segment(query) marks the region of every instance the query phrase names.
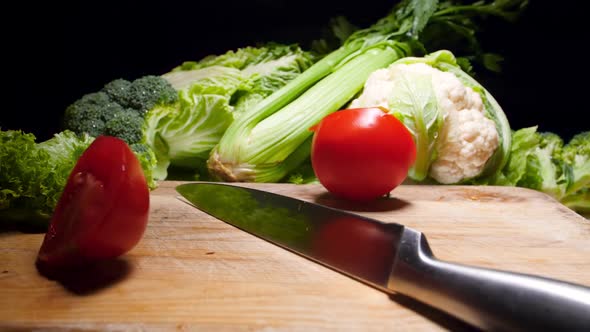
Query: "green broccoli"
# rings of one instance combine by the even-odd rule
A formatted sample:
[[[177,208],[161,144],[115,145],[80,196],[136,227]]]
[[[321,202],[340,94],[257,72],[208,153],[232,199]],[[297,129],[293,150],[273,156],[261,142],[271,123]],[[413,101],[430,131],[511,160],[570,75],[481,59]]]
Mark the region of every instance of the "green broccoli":
[[[147,75],[132,82],[129,88],[127,97],[129,101],[129,106],[139,112],[143,115],[153,108],[154,106],[163,104],[166,105],[175,103],[178,99],[178,93],[167,80],[159,76]]]
[[[124,79],[116,79],[106,84],[103,88],[102,91],[108,95],[113,101],[126,108],[131,106],[130,95],[131,95],[130,90],[132,83]]]
[[[64,116],[64,128],[79,134],[85,133],[95,137],[104,133],[106,123],[113,117],[124,110],[120,105],[115,102],[105,92],[93,92],[84,96],[66,108]]]
[[[106,135],[118,137],[122,139],[129,144],[133,144],[141,141],[142,137],[142,129],[144,118],[136,111],[132,109],[125,109],[113,115],[113,117],[107,122],[105,124],[103,133]]]
[[[141,142],[142,136],[142,121],[146,113],[157,105],[166,105],[175,103],[178,99],[178,93],[165,79],[159,76],[148,75],[137,79],[132,82],[122,79],[116,79],[106,84],[101,91],[90,93],[77,100],[66,109],[64,116],[64,129],[71,130],[78,134],[86,133],[94,137],[101,135],[109,135],[118,137],[130,144]]]

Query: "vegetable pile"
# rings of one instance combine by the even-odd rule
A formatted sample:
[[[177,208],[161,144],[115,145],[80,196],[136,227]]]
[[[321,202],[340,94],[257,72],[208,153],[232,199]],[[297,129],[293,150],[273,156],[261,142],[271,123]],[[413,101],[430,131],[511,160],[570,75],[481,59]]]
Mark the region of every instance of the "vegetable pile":
[[[167,179],[168,167],[173,166],[183,174],[192,174],[193,178],[207,179],[209,175],[206,169],[206,162],[212,149],[217,145],[228,127],[248,110],[256,106],[273,93],[297,77],[309,67],[314,60],[314,56],[295,45],[283,45],[271,43],[263,46],[243,48],[235,52],[230,51],[223,55],[204,58],[198,62],[187,62],[162,76],[179,92],[179,102],[171,107],[156,107],[147,114],[144,136],[149,145],[154,149],[158,163],[156,175],[158,179]]]
[[[516,13],[523,1],[497,1],[487,4],[483,2],[463,6],[452,1],[402,1],[386,16],[368,28],[355,31],[344,41],[343,45],[328,54],[287,85],[247,111],[239,120],[232,123],[210,155],[208,163],[210,172],[221,180],[232,181],[280,182],[310,157],[311,133],[306,129],[316,124],[324,117],[342,108],[362,89],[366,80],[374,71],[386,67],[394,61],[425,50],[429,40],[439,40],[441,32],[449,42],[449,47],[468,44],[464,35],[474,33],[473,15],[493,15],[509,17]],[[471,49],[478,57],[482,55],[476,42],[472,40]],[[377,105],[363,105],[369,107]]]
[[[536,127],[514,130],[497,101],[474,77],[472,63],[497,71],[499,57],[483,51],[476,36],[482,19],[497,18],[514,21],[526,5],[526,0],[464,1],[403,0],[371,26],[359,30],[342,19],[334,21],[338,44],[319,39],[309,51],[298,46],[269,43],[235,50],[180,64],[166,73],[130,79],[114,79],[98,91],[88,93],[64,110],[63,132],[45,142],[36,142],[33,135],[17,131],[0,131],[0,219],[5,220],[35,220],[47,225],[76,161],[95,138],[104,135],[117,137],[128,143],[140,163],[148,186],[153,189],[161,179],[305,183],[318,181],[311,158],[314,132],[308,130],[330,115],[342,109],[383,107],[408,129],[416,148],[416,159],[406,176],[411,183],[502,185],[527,187],[547,193],[576,211],[590,212],[590,133],[581,133],[565,144],[556,134],[538,132]]]

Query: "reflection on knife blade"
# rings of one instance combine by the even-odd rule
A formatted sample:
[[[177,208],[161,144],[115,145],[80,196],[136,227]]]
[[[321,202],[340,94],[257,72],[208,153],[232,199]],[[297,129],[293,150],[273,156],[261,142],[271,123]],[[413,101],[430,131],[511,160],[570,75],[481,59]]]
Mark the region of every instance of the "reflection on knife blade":
[[[234,186],[200,186],[198,190],[183,191],[183,187],[177,188],[189,202],[198,208],[245,231],[324,264],[383,290],[391,292],[387,287],[400,232],[404,228],[397,224],[384,224],[367,219],[362,220],[357,216],[335,214],[320,205],[298,200],[282,201],[282,197],[261,191],[259,195],[254,195],[248,190],[235,190]]]

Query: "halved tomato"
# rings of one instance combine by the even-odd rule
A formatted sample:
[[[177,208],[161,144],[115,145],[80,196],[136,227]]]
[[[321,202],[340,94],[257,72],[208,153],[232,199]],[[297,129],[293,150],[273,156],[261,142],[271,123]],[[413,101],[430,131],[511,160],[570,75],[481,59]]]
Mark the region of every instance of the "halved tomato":
[[[147,226],[149,210],[149,190],[139,161],[127,144],[121,139],[108,136],[101,136],[96,138],[79,159],[71,173],[53,215],[37,257],[37,264],[46,267],[56,267],[82,265],[98,260],[117,257],[132,249],[140,240]]]

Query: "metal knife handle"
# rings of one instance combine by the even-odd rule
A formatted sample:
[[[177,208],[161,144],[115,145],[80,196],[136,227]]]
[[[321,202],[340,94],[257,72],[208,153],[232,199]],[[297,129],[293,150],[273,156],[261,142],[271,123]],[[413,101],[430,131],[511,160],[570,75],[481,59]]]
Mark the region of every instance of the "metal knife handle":
[[[423,234],[407,228],[403,232],[397,254],[397,260],[393,268],[389,282],[390,289],[435,307],[486,331],[547,331],[551,330],[590,331],[590,288],[555,280],[535,276],[467,266],[437,260],[433,255]]]

